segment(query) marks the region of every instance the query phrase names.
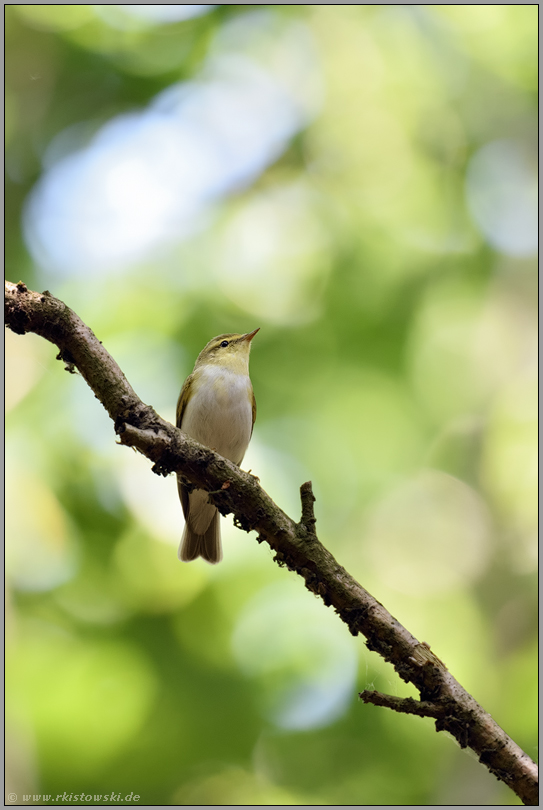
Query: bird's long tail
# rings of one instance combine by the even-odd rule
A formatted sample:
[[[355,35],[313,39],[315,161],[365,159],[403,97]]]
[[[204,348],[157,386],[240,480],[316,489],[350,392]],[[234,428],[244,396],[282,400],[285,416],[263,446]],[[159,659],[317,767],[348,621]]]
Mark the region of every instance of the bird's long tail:
[[[179,548],[178,556],[181,561],[188,562],[200,557],[213,564],[218,563],[222,558],[222,550],[220,534],[220,516],[217,509],[206,531],[202,534],[196,534],[187,521]]]

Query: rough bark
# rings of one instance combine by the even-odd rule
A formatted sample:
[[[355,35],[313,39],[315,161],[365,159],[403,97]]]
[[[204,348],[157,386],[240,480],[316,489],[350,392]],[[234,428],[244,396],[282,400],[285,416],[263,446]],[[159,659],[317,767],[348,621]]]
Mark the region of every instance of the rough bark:
[[[320,596],[327,606],[332,606],[353,635],[364,634],[368,648],[377,652],[392,665],[403,680],[414,684],[420,694],[420,700],[396,698],[373,691],[364,691],[360,696],[364,702],[435,719],[437,731],[446,730],[455,737],[461,747],[470,747],[492,774],[504,782],[528,805],[538,805],[538,767],[464,689],[427,645],[420,642],[405,628],[338,563],[317,538],[313,494],[310,481],[301,486],[302,515],[299,523],[290,518],[276,505],[261,487],[258,479],[187,436],[157,415],[153,409],[140,401],[116,363],[93,333],[71,309],[48,293],[30,292],[23,283],[6,282],[5,303],[6,325],[19,335],[34,331],[60,348],[58,356],[70,372],[79,371],[113,420],[121,444],[134,447],[153,462],[152,472],[165,476],[173,472],[181,474],[189,487],[205,488],[222,514],[233,513],[235,523],[241,530],[257,532],[259,542],[266,541],[275,552],[275,561],[300,575],[311,592]]]

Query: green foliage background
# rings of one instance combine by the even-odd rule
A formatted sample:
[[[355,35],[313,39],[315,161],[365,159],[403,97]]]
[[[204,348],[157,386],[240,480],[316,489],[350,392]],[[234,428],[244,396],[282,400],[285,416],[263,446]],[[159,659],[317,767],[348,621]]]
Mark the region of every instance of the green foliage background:
[[[144,23],[111,6],[7,5],[6,10],[6,278],[50,291],[76,310],[114,356],[140,396],[172,421],[179,388],[203,345],[217,333],[261,328],[252,350],[251,373],[258,405],[257,427],[244,464],[291,517],[299,514],[298,485],[314,481],[319,537],[340,562],[418,638],[429,643],[458,679],[532,758],[536,758],[536,259],[532,250],[505,250],[477,221],[466,190],[474,157],[490,141],[514,143],[529,163],[536,145],[537,5],[317,6],[219,6],[186,22]],[[225,561],[218,567],[177,562],[175,547],[183,527],[174,479],[155,479],[146,460],[115,444],[114,429],[81,378],[65,375],[52,347],[36,337],[7,335],[8,790],[22,794],[139,794],[146,804],[520,804],[516,797],[428,721],[361,705],[356,691],[371,687],[402,696],[415,693],[289,573],[275,566],[270,549],[223,522]],[[219,33],[241,22],[240,51],[272,49],[286,29],[311,39],[322,100],[319,109],[250,185],[220,197],[201,230],[104,272],[60,273],[35,264],[23,235],[22,218],[29,192],[47,169],[47,149],[57,135],[75,124],[88,128],[80,147],[119,113],[144,109],[162,89],[205,72]],[[309,721],[291,721],[309,693]],[[336,695],[328,716],[321,705]]]

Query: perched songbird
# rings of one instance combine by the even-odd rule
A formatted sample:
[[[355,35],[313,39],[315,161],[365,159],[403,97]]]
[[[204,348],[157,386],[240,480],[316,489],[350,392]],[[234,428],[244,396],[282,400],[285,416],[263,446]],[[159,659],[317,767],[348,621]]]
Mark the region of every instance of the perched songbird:
[[[256,403],[249,375],[249,357],[252,340],[259,329],[246,334],[223,334],[212,339],[199,354],[192,372],[185,381],[178,400],[176,425],[184,432],[197,441],[209,447],[239,466],[243,459],[251,437],[256,414]],[[222,557],[220,534],[220,516],[216,507],[209,502],[207,491],[196,489],[189,494],[178,477],[178,490],[186,522],[178,554],[180,561],[190,561],[200,556],[211,563],[218,563]]]

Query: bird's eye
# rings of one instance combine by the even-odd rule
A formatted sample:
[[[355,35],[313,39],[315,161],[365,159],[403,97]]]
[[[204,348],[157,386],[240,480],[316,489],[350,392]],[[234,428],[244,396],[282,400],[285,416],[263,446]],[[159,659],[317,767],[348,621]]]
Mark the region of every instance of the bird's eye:
[[[227,347],[229,344],[229,342],[225,340],[221,342],[220,347]]]

